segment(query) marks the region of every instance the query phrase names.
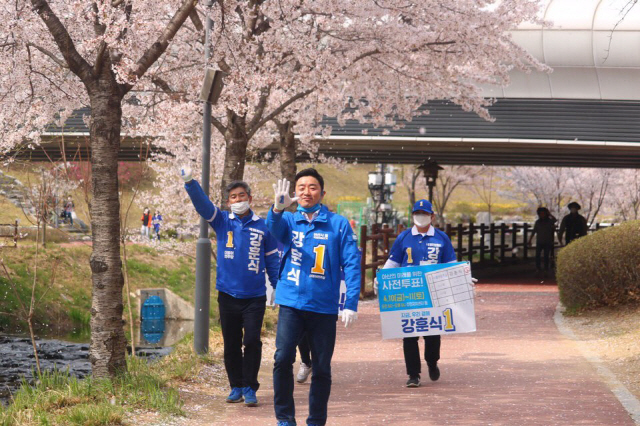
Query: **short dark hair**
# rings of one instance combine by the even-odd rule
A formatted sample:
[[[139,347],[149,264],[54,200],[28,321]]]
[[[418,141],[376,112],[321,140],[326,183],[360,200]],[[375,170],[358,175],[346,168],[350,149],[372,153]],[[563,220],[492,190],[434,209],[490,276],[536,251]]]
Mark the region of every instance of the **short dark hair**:
[[[244,189],[246,191],[247,195],[251,196],[251,190],[249,186],[246,182],[239,180],[234,180],[228,184],[226,188],[226,192],[227,196],[233,190],[240,187]]]
[[[313,168],[308,168],[303,170],[302,170],[296,174],[295,178],[295,182],[296,184],[298,180],[303,177],[310,176],[316,179],[319,183],[321,187],[321,190],[324,191],[324,181],[323,177],[319,174],[317,170]]]

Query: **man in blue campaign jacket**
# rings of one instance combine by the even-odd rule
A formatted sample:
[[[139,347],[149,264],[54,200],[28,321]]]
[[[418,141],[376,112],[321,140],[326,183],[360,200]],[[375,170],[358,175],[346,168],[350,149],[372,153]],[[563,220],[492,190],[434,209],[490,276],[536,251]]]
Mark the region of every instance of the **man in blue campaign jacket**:
[[[193,180],[190,169],[182,168],[179,173],[185,182],[185,188],[197,212],[210,223],[216,233],[218,250],[217,255],[217,274],[216,287],[218,291],[218,301],[224,346],[224,362],[231,388],[227,402],[243,402],[249,406],[257,405],[256,392],[259,388],[258,375],[261,362],[262,346],[260,336],[265,310],[266,301],[265,268],[273,288],[276,288],[279,262],[279,257],[276,240],[271,236],[263,219],[254,214],[249,206],[252,200],[250,188],[244,181],[233,181],[227,188],[229,212],[221,210],[210,201],[197,181]],[[242,349],[244,343],[244,354]]]
[[[435,215],[430,202],[424,199],[416,202],[413,208],[413,216],[414,226],[400,234],[394,242],[388,259],[382,269],[453,262],[457,261],[455,252],[449,237],[443,232],[431,225]],[[407,388],[420,386],[421,363],[418,343],[419,337],[403,338],[403,346],[406,369],[409,379],[406,384]],[[440,373],[437,363],[440,358],[441,335],[432,335],[424,336],[425,344],[425,359],[427,363],[430,379],[434,381],[439,379]]]
[[[327,418],[327,408],[331,385],[331,360],[335,345],[341,275],[341,268],[344,269],[347,290],[342,319],[346,327],[356,320],[360,286],[360,253],[355,235],[348,222],[344,217],[332,213],[320,202],[325,194],[323,177],[314,169],[305,169],[296,175],[295,190],[297,197],[293,198],[289,196],[290,183],[283,179],[274,185],[275,203],[267,218],[267,224],[270,231],[284,246],[275,301],[280,307],[277,331],[274,370],[274,407],[279,426],[296,425],[293,392],[293,364],[295,360],[297,346],[303,333],[307,333],[311,349],[313,375],[310,388],[308,425],[325,425]],[[295,201],[299,201],[296,213],[284,212]]]

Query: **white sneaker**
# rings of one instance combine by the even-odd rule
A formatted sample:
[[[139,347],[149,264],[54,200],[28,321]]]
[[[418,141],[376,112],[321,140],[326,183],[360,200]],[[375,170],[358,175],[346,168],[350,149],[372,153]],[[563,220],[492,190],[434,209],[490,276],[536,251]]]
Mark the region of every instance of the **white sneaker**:
[[[305,383],[312,371],[311,367],[306,365],[306,364],[302,362],[301,361],[299,370],[296,377],[296,381],[299,383]]]

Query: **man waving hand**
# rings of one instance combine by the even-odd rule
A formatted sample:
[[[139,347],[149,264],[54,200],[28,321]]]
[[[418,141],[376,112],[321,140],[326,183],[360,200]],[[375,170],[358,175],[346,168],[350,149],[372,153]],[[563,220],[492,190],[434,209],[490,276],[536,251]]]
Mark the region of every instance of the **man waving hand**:
[[[274,184],[275,202],[267,217],[267,225],[272,235],[284,245],[275,302],[280,306],[276,343],[274,370],[274,405],[276,417],[280,426],[296,425],[293,392],[293,365],[296,354],[296,346],[305,331],[310,342],[313,374],[310,388],[308,425],[325,425],[327,418],[327,408],[331,385],[331,361],[335,345],[341,271],[344,270],[347,289],[345,307],[342,318],[346,328],[356,320],[360,281],[360,254],[357,244],[357,239],[346,218],[332,213],[321,202],[325,194],[323,177],[314,169],[304,169],[296,175],[295,190],[297,197],[289,197],[290,183],[283,179]],[[295,213],[284,212],[295,200],[299,203]]]

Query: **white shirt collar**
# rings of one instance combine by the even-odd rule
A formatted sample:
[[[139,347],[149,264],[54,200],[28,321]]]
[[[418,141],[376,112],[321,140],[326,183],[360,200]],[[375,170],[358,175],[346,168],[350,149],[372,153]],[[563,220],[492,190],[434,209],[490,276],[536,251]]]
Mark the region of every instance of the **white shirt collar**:
[[[432,225],[430,225],[428,231],[425,233],[420,233],[417,228],[418,227],[414,225],[411,231],[412,235],[419,235],[434,236],[435,234],[435,227]]]
[[[253,213],[253,215],[251,219],[253,221],[259,220],[260,218],[257,214]],[[230,213],[229,216],[230,219],[234,220],[236,217],[237,216],[233,213]]]
[[[312,213],[310,218],[308,217],[308,213],[302,212],[303,216],[304,217],[310,222],[311,222],[315,219],[316,219],[319,214],[320,210],[316,210],[316,211]]]

